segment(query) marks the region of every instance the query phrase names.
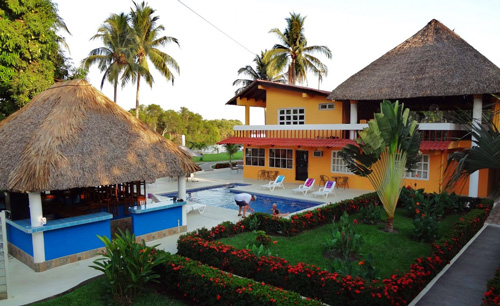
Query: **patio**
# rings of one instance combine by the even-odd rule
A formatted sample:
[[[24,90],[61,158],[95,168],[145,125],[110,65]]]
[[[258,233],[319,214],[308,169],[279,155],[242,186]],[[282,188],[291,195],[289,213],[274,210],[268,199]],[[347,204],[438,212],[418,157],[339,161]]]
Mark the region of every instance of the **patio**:
[[[45,299],[72,289],[83,282],[99,275],[98,271],[89,267],[97,257],[80,261],[37,273],[13,257],[9,256],[9,299],[0,301],[0,305],[22,305]],[[244,179],[241,172],[233,171],[229,169],[221,169],[219,170],[197,172],[193,178],[188,180],[186,185],[187,189],[208,187],[228,183],[247,183],[253,185],[236,188],[251,193],[271,194],[279,196],[293,197],[302,199],[307,198],[312,199],[312,195],[293,194],[292,189],[298,187],[299,184],[285,183],[285,189],[277,189],[273,192],[259,187],[266,181]],[[237,211],[221,208],[207,206],[202,215],[195,211],[187,215],[188,232],[203,227],[210,228],[224,221],[236,222],[241,218],[237,216]],[[148,185],[148,192],[157,193],[177,191],[177,181],[162,177],[152,184]],[[177,241],[179,234],[148,242],[147,245],[159,245],[158,248],[173,253],[177,252]],[[328,200],[334,202],[360,195],[366,192],[362,190],[348,189],[337,189],[337,197],[330,196]],[[492,224],[484,226],[500,232],[500,207],[497,205],[486,222]],[[475,282],[470,278],[468,282]],[[500,246],[500,242],[497,241],[498,247]],[[492,275],[495,269],[491,269]],[[496,260],[495,265],[499,264]],[[319,186],[314,189],[317,190]]]

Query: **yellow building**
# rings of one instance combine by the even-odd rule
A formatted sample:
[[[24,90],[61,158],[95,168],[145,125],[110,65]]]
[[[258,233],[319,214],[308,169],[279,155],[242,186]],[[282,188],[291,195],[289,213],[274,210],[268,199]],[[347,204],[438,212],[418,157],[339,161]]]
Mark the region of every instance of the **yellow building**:
[[[234,136],[219,142],[240,144],[244,146],[244,178],[272,179],[278,174],[285,175],[285,182],[302,182],[309,177],[315,178],[318,185],[327,179],[337,180],[338,184],[350,188],[371,190],[372,186],[367,179],[352,174],[337,153],[346,143],[353,143],[359,132],[379,109],[382,99],[398,100],[411,110],[413,117],[419,121],[419,128],[422,134],[421,159],[415,171],[407,174],[406,184],[432,192],[439,192],[446,181],[445,167],[449,153],[471,147],[471,139],[459,124],[453,123],[454,114],[465,111],[471,113],[473,118],[480,119],[485,111],[489,113],[500,108],[500,102],[491,94],[500,93],[500,69],[483,56],[452,31],[436,20],[432,20],[428,25],[404,42],[348,79],[331,92],[299,86],[256,80],[225,104],[245,107],[245,125],[234,127]],[[487,169],[471,175],[469,180],[457,186],[454,191],[460,194],[474,196],[487,196],[493,190],[496,180],[496,173]],[[265,107],[265,125],[260,126],[250,125],[250,107]]]

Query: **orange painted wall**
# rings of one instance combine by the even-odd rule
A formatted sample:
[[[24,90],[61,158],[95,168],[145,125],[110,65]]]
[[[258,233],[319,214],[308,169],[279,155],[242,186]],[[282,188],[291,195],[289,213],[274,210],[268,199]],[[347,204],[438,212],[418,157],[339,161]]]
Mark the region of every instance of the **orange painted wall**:
[[[343,176],[348,177],[348,182],[349,188],[373,191],[373,187],[367,178],[360,177],[353,174],[337,173],[331,171],[331,152],[340,150],[340,148],[331,149],[321,148],[305,148],[289,147],[285,149],[294,149],[294,164],[296,159],[295,154],[296,149],[309,151],[308,162],[308,177],[316,178],[315,189],[320,188],[320,175],[325,175],[331,178]],[[417,189],[424,188],[426,192],[430,193],[434,192],[438,193],[442,191],[442,185],[444,173],[444,161],[446,161],[447,151],[429,151],[422,154],[428,154],[430,159],[429,179],[406,179],[403,186],[410,186]],[[279,171],[279,175],[285,175],[285,183],[302,183],[304,182],[295,180],[295,163],[292,169],[270,168],[268,158],[269,150],[269,145],[266,149],[265,167],[251,166],[245,165],[243,174],[245,178],[256,179],[260,170]],[[486,197],[492,190],[493,187],[491,183],[487,183],[493,179],[494,174],[487,170],[480,170],[480,187],[478,193],[479,197]],[[454,190],[450,190],[462,195],[468,195],[468,180],[457,185]],[[323,157],[314,157],[312,152],[316,150],[323,151]],[[279,147],[272,147],[277,149]]]
[[[287,108],[296,108],[301,107],[305,108],[305,116],[306,124],[327,124],[342,123],[342,103],[329,100],[322,96],[302,97],[302,93],[269,88],[266,94],[266,125],[276,125],[278,121],[278,109]],[[335,106],[333,110],[319,110],[319,103],[334,103]]]

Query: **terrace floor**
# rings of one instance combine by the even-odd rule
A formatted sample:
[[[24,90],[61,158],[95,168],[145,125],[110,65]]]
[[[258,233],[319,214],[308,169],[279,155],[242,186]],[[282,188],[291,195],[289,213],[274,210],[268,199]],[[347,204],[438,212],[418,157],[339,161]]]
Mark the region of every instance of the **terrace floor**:
[[[97,270],[89,267],[96,257],[37,273],[9,255],[9,276],[8,280],[9,292],[9,299],[0,301],[0,306],[7,305],[23,305],[42,300],[63,293],[100,274]],[[293,197],[303,199],[313,199],[312,195],[293,194],[292,189],[296,188],[299,184],[285,182],[285,189],[278,189],[271,191],[261,188],[268,181],[244,179],[242,173],[238,173],[234,170],[224,169],[210,171],[202,165],[202,169],[208,170],[196,173],[193,179],[189,179],[186,185],[187,189],[208,187],[228,183],[247,183],[252,185],[237,187],[237,189],[251,193],[272,194],[278,196]],[[210,228],[224,221],[237,222],[241,217],[237,217],[237,211],[223,208],[207,206],[203,214],[193,211],[187,215],[188,232],[203,227]],[[496,205],[487,222],[497,225],[485,225],[484,229],[479,236],[466,250],[484,252],[500,249],[500,205]],[[500,250],[493,254],[485,275],[481,275],[479,279],[472,279],[470,275],[459,275],[460,278],[479,284],[478,288],[482,288],[480,295],[474,294],[474,305],[480,304],[482,296],[486,288],[486,280],[492,277],[500,260],[498,256]],[[165,193],[177,190],[177,181],[166,178],[161,178],[156,183],[147,185],[147,193]],[[165,238],[149,242],[148,245],[156,245],[163,250],[173,253],[177,252],[177,240],[180,235],[174,235]],[[352,189],[336,189],[337,197],[329,196],[327,202],[335,202],[364,194],[367,191]],[[426,300],[422,299],[418,305],[433,305],[431,299],[432,288],[422,293]],[[452,271],[456,267],[462,267],[468,263],[461,260],[455,260],[448,271]],[[493,228],[493,239],[486,239],[484,243],[478,245],[475,241],[482,241],[486,234],[492,231],[488,228]],[[462,303],[444,304],[438,293],[437,299],[440,305],[467,305]],[[486,265],[482,257],[476,262]],[[317,200],[323,198],[313,198]],[[490,267],[494,263],[494,267]]]

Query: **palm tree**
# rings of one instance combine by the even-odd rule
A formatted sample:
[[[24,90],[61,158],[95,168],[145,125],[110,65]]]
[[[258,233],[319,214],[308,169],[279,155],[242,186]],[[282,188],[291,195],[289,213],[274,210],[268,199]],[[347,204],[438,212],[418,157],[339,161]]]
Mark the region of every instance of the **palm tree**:
[[[236,90],[235,94],[238,95],[245,88],[255,80],[265,80],[282,83],[286,82],[284,75],[280,74],[272,73],[268,68],[269,64],[269,60],[264,60],[265,55],[267,51],[268,50],[261,51],[261,55],[256,55],[253,61],[255,64],[255,70],[252,66],[248,65],[239,69],[238,71],[238,75],[245,75],[250,79],[238,79],[233,82],[233,86],[241,85],[241,87]]]
[[[152,87],[153,79],[148,62],[148,58],[159,72],[165,77],[167,81],[174,83],[174,76],[171,70],[172,69],[179,73],[179,67],[176,61],[169,55],[158,49],[159,46],[163,46],[171,42],[179,44],[176,38],[164,36],[160,36],[160,32],[165,28],[161,25],[157,25],[158,16],[154,16],[155,10],[143,2],[140,5],[133,1],[135,7],[130,12],[133,35],[135,40],[133,49],[135,54],[135,60],[136,66],[129,70],[126,70],[124,78],[127,80],[131,78],[137,82],[136,101],[136,109],[139,110],[139,103],[140,81],[143,76],[146,82]],[[137,119],[140,112],[136,112]]]
[[[111,15],[98,30],[97,34],[92,37],[91,40],[100,38],[103,42],[104,46],[95,49],[90,52],[88,57],[81,61],[87,70],[92,64],[98,64],[100,71],[104,73],[101,83],[101,90],[106,79],[114,85],[114,101],[116,104],[117,98],[117,87],[120,74],[125,67],[133,65],[133,54],[130,53],[130,46],[132,45],[131,32],[128,23],[129,18],[125,13]],[[127,82],[122,82],[122,86],[126,83]]]
[[[274,45],[273,49],[268,51],[264,59],[270,61],[269,66],[271,72],[278,74],[284,69],[287,69],[288,79],[289,84],[296,84],[296,82],[302,83],[307,80],[306,73],[309,71],[321,78],[327,75],[328,71],[327,66],[323,64],[320,60],[311,54],[318,53],[324,55],[329,59],[333,56],[330,50],[327,46],[307,46],[307,40],[304,34],[304,25],[305,17],[301,17],[301,14],[290,13],[290,17],[286,18],[287,26],[283,34],[277,27],[269,31],[277,35],[282,43]]]
[[[418,155],[421,139],[417,122],[409,117],[409,109],[405,109],[403,104],[399,105],[397,100],[394,104],[385,99],[381,105],[381,112],[374,114],[374,120],[369,121],[369,126],[359,133],[359,137],[356,141],[358,145],[346,145],[339,153],[351,171],[357,175],[367,177],[376,191],[383,205],[387,215],[386,231],[393,232],[393,219],[396,206],[404,180],[405,171],[413,169],[418,161]]]
[[[490,120],[483,118],[484,124],[480,124],[469,122],[463,125],[471,134],[474,145],[469,149],[455,152],[449,157],[445,172],[450,174],[449,170],[453,169],[445,188],[451,188],[461,181],[469,176],[476,171],[483,169],[491,169],[500,170],[500,132],[497,126]],[[493,198],[500,196],[500,180],[493,195]],[[498,117],[498,113],[497,115],[492,118]]]
[[[227,153],[228,153],[229,157],[229,162],[231,168],[232,166],[232,156],[238,152],[240,147],[235,144],[225,144],[225,148]]]

